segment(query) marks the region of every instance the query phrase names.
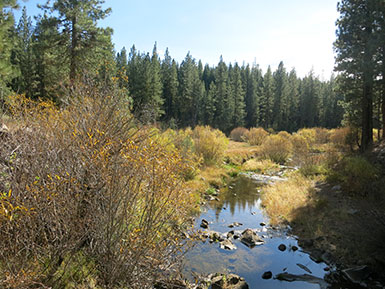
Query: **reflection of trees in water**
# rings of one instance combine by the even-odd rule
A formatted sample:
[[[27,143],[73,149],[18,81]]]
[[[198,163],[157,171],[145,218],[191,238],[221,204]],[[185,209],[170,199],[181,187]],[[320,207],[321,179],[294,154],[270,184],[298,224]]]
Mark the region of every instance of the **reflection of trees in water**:
[[[226,207],[226,209],[230,210],[232,216],[234,216],[236,209],[239,211],[244,211],[248,208],[253,208],[260,197],[258,191],[259,186],[254,181],[247,177],[239,176],[234,184],[232,189],[227,189],[221,192],[220,201],[215,204],[216,208],[215,207],[216,213],[215,211],[217,222],[223,207]]]

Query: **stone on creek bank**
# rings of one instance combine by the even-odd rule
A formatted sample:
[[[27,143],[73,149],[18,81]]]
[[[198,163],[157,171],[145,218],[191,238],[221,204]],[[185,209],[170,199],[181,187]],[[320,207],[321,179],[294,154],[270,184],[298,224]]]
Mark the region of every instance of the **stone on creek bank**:
[[[213,275],[209,275],[211,286],[212,289],[249,289],[249,287],[244,278],[234,274],[230,274],[226,275],[227,274],[218,274],[218,273]]]
[[[357,267],[351,268],[350,268],[342,270],[342,272],[348,280],[356,284],[365,285],[365,280],[366,282],[369,277],[371,272],[368,266],[365,265]]]
[[[255,246],[264,244],[264,242],[254,231],[250,229],[247,229],[242,232],[241,239],[240,239],[242,243],[243,243],[249,247],[253,247]]]
[[[281,273],[277,275],[276,274],[275,279],[282,281],[292,282],[297,281],[301,281],[314,284],[318,284],[319,285],[321,289],[325,289],[328,288],[328,284],[329,285],[324,279],[307,274],[299,275],[292,274],[288,273]]]
[[[254,181],[262,185],[266,185],[271,184],[276,182],[287,181],[287,178],[285,178],[277,176],[272,176],[259,174],[251,173],[241,173],[241,174],[250,178]]]

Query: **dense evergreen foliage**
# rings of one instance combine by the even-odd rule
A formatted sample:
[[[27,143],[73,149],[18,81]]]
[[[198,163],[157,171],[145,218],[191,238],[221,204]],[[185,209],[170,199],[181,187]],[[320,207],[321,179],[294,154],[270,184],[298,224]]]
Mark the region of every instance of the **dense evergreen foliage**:
[[[345,106],[349,123],[362,128],[361,141],[361,150],[364,151],[373,141],[373,127],[381,128],[381,117],[382,119],[382,128],[385,123],[385,65],[384,61],[385,53],[385,2],[376,0],[343,0],[338,5],[338,9],[340,16],[337,22],[337,39],[335,43],[335,48],[337,53],[336,64],[337,70],[341,72],[339,80],[341,91],[343,91],[345,96]]]
[[[343,110],[338,104],[343,97],[335,91],[336,82],[333,75],[328,81],[322,81],[311,71],[305,78],[299,78],[294,69],[288,73],[282,61],[274,72],[269,67],[266,73],[257,65],[226,64],[221,56],[217,66],[211,67],[207,65],[203,66],[201,61],[196,61],[189,52],[180,65],[172,58],[167,50],[163,59],[160,59],[155,46],[152,55],[138,52],[133,45],[127,60],[125,47],[118,53],[116,61],[118,70],[126,71],[128,78],[128,83],[122,82],[122,86],[128,88],[134,104],[134,111],[141,119],[146,113],[146,121],[162,121],[171,126],[183,127],[201,125],[210,125],[228,133],[234,128],[239,126],[272,128],[277,131],[283,130],[295,131],[302,127],[310,127],[321,126],[330,128],[340,126],[343,114]]]
[[[303,79],[297,76],[295,69],[288,71],[282,61],[276,69],[268,68],[265,72],[256,64],[226,63],[221,56],[216,66],[204,65],[189,53],[181,63],[173,59],[168,49],[163,57],[159,56],[156,45],[151,53],[142,53],[133,46],[129,52],[124,48],[115,55],[111,39],[112,29],[97,27],[97,21],[107,17],[111,10],[101,8],[104,1],[98,0],[66,1],[60,0],[48,1],[46,5],[42,5],[42,12],[33,24],[25,8],[18,24],[14,23],[10,9],[12,1],[3,1],[1,32],[5,52],[0,59],[2,78],[1,90],[4,95],[12,91],[25,94],[31,98],[52,99],[61,103],[64,90],[73,87],[74,83],[86,76],[100,82],[108,82],[115,81],[125,96],[130,98],[134,114],[144,123],[163,122],[166,126],[179,127],[209,125],[228,133],[235,127],[262,127],[266,129],[294,131],[302,127],[324,126],[329,128],[339,126],[343,115],[343,110],[339,103],[343,98],[342,93],[336,90],[336,81],[333,75],[329,80],[322,80],[311,71]]]

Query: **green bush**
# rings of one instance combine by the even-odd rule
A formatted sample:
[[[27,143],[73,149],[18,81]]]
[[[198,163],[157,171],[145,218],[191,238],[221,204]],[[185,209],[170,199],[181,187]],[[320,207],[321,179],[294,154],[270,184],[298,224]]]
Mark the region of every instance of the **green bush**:
[[[329,179],[333,181],[341,183],[344,191],[353,193],[358,194],[364,194],[368,193],[373,182],[377,180],[379,171],[377,167],[370,163],[368,160],[361,156],[355,156],[351,157],[348,157],[342,160],[335,170],[330,173]]]

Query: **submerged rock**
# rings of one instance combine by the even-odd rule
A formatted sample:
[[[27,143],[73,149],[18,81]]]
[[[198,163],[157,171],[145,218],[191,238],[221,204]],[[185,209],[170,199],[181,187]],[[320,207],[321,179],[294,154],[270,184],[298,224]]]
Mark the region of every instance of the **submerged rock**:
[[[307,272],[307,273],[312,274],[312,272],[309,268],[302,264],[298,263],[296,265],[300,268]]]
[[[277,275],[276,274],[275,279],[282,281],[292,282],[297,281],[301,281],[319,285],[321,289],[325,289],[328,288],[328,284],[325,280],[318,277],[313,276],[308,274],[298,275],[287,273],[281,273]]]
[[[204,219],[202,219],[200,226],[201,227],[205,229],[208,229],[209,225],[208,221]]]
[[[233,223],[228,225],[229,228],[238,227],[244,225],[241,223],[237,222],[233,222]]]
[[[227,250],[234,250],[238,248],[228,239],[226,239],[220,242],[220,248]]]
[[[271,279],[272,277],[272,272],[270,271],[266,271],[268,272],[265,272],[262,274],[262,278],[265,279]]]
[[[248,246],[249,247],[253,247],[255,246],[264,244],[264,240],[261,239],[254,231],[250,229],[246,229],[246,230],[242,232],[241,238],[241,242]]]
[[[229,275],[223,274],[215,274],[210,277],[211,281],[211,288],[214,289],[249,289],[249,287],[244,278],[234,274],[227,274]]]
[[[285,251],[286,249],[286,245],[282,244],[281,243],[278,247],[279,250],[281,251]]]

